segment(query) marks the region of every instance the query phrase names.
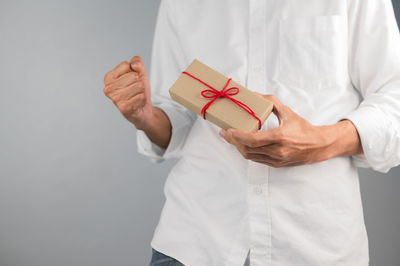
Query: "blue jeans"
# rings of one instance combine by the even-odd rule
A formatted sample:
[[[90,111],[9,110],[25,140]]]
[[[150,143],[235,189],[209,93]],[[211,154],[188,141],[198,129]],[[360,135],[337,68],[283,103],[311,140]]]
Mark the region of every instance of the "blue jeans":
[[[166,255],[154,249],[152,249],[152,257],[150,262],[150,266],[183,266],[185,265],[181,263],[173,258]]]
[[[150,266],[183,266],[185,265],[181,263],[173,258],[166,255],[153,249],[152,250],[152,256],[150,264]],[[248,256],[247,258],[244,265],[244,266],[248,266],[250,265],[249,258]]]

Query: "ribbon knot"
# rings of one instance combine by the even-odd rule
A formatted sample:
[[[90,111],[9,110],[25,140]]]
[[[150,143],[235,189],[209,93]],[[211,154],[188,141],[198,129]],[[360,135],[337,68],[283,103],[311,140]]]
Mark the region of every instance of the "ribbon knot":
[[[216,101],[217,99],[222,97],[230,100],[242,108],[259,121],[259,129],[261,129],[262,125],[261,119],[257,116],[251,108],[242,102],[231,97],[229,96],[233,96],[238,94],[239,92],[239,88],[235,87],[231,87],[227,89],[227,88],[229,84],[232,79],[230,77],[221,91],[218,90],[214,88],[208,84],[194,76],[189,73],[184,71],[182,73],[187,75],[202,83],[210,89],[203,90],[201,93],[202,96],[206,98],[213,99],[210,101],[202,108],[201,113],[201,114],[205,120],[205,115],[206,111],[212,103]]]

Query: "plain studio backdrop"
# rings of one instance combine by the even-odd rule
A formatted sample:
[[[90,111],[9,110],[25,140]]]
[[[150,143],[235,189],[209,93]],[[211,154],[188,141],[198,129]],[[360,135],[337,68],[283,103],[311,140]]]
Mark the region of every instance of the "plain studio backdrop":
[[[46,1],[11,1],[0,0],[0,7],[0,259],[0,266],[124,266],[147,265],[151,254],[150,243],[164,201],[163,184],[174,161],[155,165],[136,151],[136,134],[134,126],[126,121],[109,99],[103,93],[103,75],[121,61],[128,60],[135,55],[142,55],[148,68],[155,22],[159,0],[99,1],[92,0]],[[400,168],[395,168],[385,175],[369,170],[360,170],[363,201],[370,244],[371,266],[400,266]],[[400,12],[400,1],[396,0],[394,4],[396,12]]]

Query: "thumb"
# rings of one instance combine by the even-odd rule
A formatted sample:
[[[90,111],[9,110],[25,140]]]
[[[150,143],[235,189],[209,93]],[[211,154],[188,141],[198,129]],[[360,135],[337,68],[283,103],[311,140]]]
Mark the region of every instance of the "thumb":
[[[134,56],[131,60],[130,67],[131,65],[131,69],[139,74],[139,76],[143,77],[147,77],[147,74],[146,69],[144,65],[143,59],[139,56]]]
[[[130,66],[133,71],[138,73],[139,74],[139,78],[141,78],[144,84],[145,94],[147,103],[151,104],[151,99],[150,82],[147,75],[146,69],[144,65],[143,59],[139,56],[134,56],[131,60]]]
[[[279,121],[279,125],[281,125],[286,119],[287,121],[288,114],[285,107],[286,107],[276,96],[272,95],[265,95],[258,93],[257,94],[261,96],[265,99],[273,103],[273,113],[275,114]]]

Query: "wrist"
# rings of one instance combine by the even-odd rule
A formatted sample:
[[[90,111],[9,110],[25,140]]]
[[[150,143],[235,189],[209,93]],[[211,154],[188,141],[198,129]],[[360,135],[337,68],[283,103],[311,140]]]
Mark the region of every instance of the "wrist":
[[[151,106],[151,110],[147,110],[146,113],[148,116],[144,119],[143,119],[141,124],[135,124],[135,126],[138,130],[142,130],[148,137],[152,142],[156,144],[160,147],[165,149],[168,147],[172,133],[172,126],[170,121],[168,117],[164,111],[160,108]]]
[[[350,156],[359,154],[363,152],[360,139],[357,130],[354,125],[350,120],[343,120],[333,125],[325,126],[322,127],[323,133],[325,134],[327,141],[326,150],[328,155],[328,159],[338,156]]]
[[[130,122],[134,125],[137,130],[147,131],[151,130],[154,126],[156,118],[155,117],[155,107],[151,106],[150,107],[142,109],[140,115],[131,118]]]

